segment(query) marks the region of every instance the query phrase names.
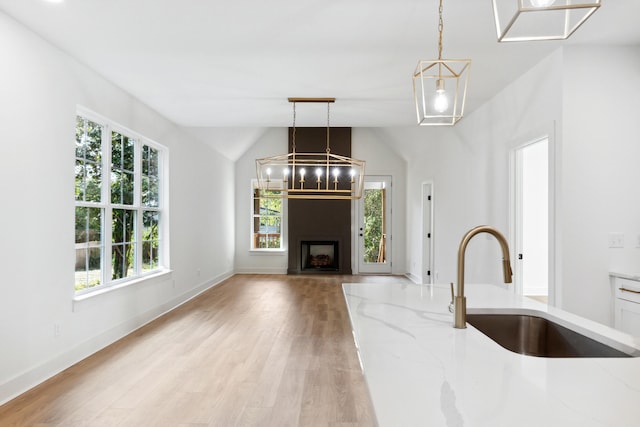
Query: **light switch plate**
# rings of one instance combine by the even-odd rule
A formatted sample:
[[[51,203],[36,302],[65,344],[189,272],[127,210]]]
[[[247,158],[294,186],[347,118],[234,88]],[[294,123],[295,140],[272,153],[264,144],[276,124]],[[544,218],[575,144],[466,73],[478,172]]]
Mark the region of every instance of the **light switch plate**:
[[[624,248],[624,234],[622,233],[617,232],[613,232],[609,234],[609,248]]]

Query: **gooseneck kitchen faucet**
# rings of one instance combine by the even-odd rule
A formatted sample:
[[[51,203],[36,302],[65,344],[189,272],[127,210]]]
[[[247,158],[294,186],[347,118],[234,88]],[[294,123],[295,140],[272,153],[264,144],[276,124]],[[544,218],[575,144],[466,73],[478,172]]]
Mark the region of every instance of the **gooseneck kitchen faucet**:
[[[504,283],[512,283],[512,272],[510,264],[510,259],[508,243],[503,235],[496,229],[490,226],[482,225],[469,230],[462,239],[459,247],[457,261],[457,294],[454,299],[454,328],[462,329],[466,328],[466,298],[464,295],[464,278],[465,256],[466,247],[473,237],[481,233],[488,233],[494,236],[498,241],[501,247],[503,256],[503,267]]]

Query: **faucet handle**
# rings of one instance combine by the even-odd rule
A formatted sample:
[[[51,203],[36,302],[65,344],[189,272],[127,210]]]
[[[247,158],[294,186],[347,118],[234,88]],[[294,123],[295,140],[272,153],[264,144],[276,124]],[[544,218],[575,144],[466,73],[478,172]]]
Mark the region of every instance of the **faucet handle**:
[[[454,283],[452,282],[450,283],[451,295],[451,301],[448,307],[449,311],[449,312],[453,313],[454,311]]]

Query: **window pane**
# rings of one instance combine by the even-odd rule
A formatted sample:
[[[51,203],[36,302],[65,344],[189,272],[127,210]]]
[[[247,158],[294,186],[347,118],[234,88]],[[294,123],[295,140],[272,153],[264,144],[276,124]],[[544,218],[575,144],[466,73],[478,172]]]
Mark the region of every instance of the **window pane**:
[[[102,167],[100,163],[87,162],[85,165],[85,201],[100,202],[101,198],[102,169]]]
[[[149,148],[149,173],[148,171],[149,176],[159,177],[159,154],[158,150],[151,148]]]
[[[267,241],[267,247],[270,248],[280,248],[280,236],[278,235],[272,235],[274,236],[269,236],[269,238]]]
[[[144,272],[149,271],[156,269],[159,265],[158,248],[158,241],[151,241],[149,242],[143,242],[142,248],[143,252],[142,257],[142,269]]]
[[[280,234],[281,218],[279,217],[260,217],[260,227],[259,232],[265,234]]]
[[[149,151],[150,147],[143,145],[142,150],[142,174],[144,175],[148,175],[149,173]]]
[[[132,276],[134,271],[134,244],[114,244],[112,247],[112,280],[115,280]]]
[[[123,169],[130,171],[134,171],[134,162],[135,144],[135,140],[127,137],[125,137],[123,141]]]
[[[112,144],[111,148],[112,164],[112,169],[122,169],[122,135],[116,132],[112,132]]]
[[[88,218],[88,208],[82,207],[76,207],[75,212],[75,244],[88,242],[87,236]]]
[[[91,246],[102,246],[102,239],[101,235],[102,231],[102,208],[87,208],[88,216],[87,239],[87,243]]]
[[[159,212],[155,211],[143,211],[143,240],[157,240],[159,235],[158,233],[159,217]]]
[[[86,248],[78,248],[76,244],[75,276],[75,290],[78,291],[88,288],[88,273],[87,269],[88,263],[88,253]]]
[[[281,232],[281,218],[279,217],[272,217],[270,223],[271,228],[272,226],[272,233],[280,234]]]
[[[101,146],[102,126],[80,117],[77,117],[76,126],[76,155],[75,178],[75,194],[76,200],[99,202],[101,197],[101,183],[102,179],[101,160]]]
[[[75,220],[76,261],[75,262],[75,289],[77,291],[100,285],[101,281],[102,251],[101,233],[102,225],[102,209],[98,208],[76,207]]]
[[[128,243],[134,241],[135,221],[135,210],[113,209],[112,226],[112,243]]]
[[[102,126],[87,119],[78,116],[76,122],[76,157],[82,159],[99,163],[101,162],[102,140]]]
[[[117,204],[132,205],[134,200],[134,177],[133,173],[117,170],[112,170],[111,177],[111,199],[112,203]]]
[[[103,127],[96,123],[86,120],[85,147],[85,156],[86,160],[96,163],[100,163],[102,160],[102,135]]]
[[[159,219],[160,215],[159,212],[153,211],[144,211],[143,216],[142,251],[142,270],[145,271],[153,270],[159,266]]]
[[[80,158],[85,159],[85,146],[84,131],[85,131],[84,127],[85,119],[77,115],[76,120],[76,140],[75,138],[76,146],[76,158]]]
[[[75,220],[75,243],[83,243],[92,246],[101,246],[102,213],[102,209],[98,208],[76,207]]]
[[[134,172],[134,166],[135,140],[117,132],[112,132],[112,169],[118,169],[125,170],[130,172]]]
[[[149,207],[159,207],[159,183],[157,178],[142,176],[142,205]]]
[[[142,174],[147,176],[151,176],[158,177],[158,150],[152,148],[144,144],[142,151]]]
[[[80,200],[80,201],[84,200],[85,190],[85,170],[84,165],[82,160],[76,159],[75,172],[75,200]]]
[[[134,185],[134,166],[135,140],[134,140],[116,132],[112,132],[112,157],[111,180],[111,203],[133,205]]]

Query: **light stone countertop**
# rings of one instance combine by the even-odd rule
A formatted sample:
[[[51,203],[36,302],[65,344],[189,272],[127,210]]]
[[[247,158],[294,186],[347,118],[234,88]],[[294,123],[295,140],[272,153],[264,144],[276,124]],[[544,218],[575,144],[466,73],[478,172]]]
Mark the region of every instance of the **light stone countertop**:
[[[343,289],[348,307],[360,360],[380,427],[441,426],[445,427],[488,426],[494,427],[551,426],[609,427],[640,426],[640,358],[543,358],[516,354],[503,348],[470,325],[465,329],[453,329],[453,315],[447,311],[451,296],[449,285],[414,285],[410,284],[344,283]],[[504,309],[513,312],[532,310],[563,325],[632,354],[640,354],[640,340],[610,328],[532,300],[518,296],[496,285],[466,284],[468,313],[497,311]]]

